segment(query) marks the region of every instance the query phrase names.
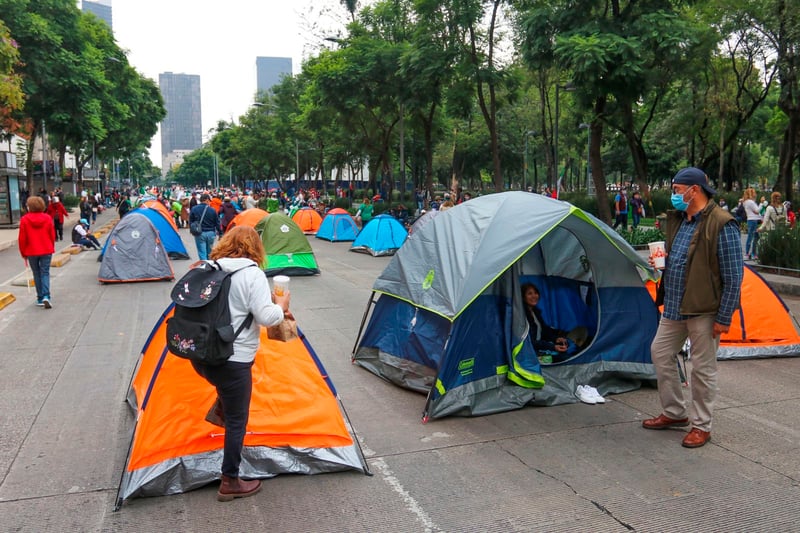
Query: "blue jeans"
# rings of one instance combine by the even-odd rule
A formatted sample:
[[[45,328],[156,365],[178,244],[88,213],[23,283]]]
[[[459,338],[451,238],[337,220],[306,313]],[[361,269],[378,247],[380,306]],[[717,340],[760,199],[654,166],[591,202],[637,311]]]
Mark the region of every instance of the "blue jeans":
[[[251,370],[253,363],[228,362],[222,365],[205,365],[192,362],[195,371],[217,389],[217,395],[221,401],[225,424],[224,450],[221,471],[223,475],[238,478],[244,437],[246,433],[246,427],[249,417],[249,412],[252,389],[252,374]]]
[[[216,236],[216,231],[205,231],[195,237],[195,241],[200,261],[201,260],[208,260],[209,254],[213,247]]]
[[[50,268],[52,255],[42,255],[40,256],[31,256],[27,258],[30,267],[32,271],[34,281],[37,295],[37,302],[41,302],[45,297],[50,299]]]
[[[756,220],[748,220],[747,223],[748,236],[746,242],[745,250],[745,254],[750,255],[757,255],[757,244],[760,236],[756,230],[760,226],[760,222]],[[752,242],[752,248],[750,247]]]
[[[641,215],[639,214],[637,210],[634,210],[632,214],[633,220],[633,228],[637,228],[639,224],[641,219]]]

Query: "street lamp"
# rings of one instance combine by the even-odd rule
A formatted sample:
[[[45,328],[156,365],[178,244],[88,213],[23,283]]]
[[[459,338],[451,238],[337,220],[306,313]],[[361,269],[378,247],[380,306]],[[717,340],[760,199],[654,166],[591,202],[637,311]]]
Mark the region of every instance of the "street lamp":
[[[586,179],[586,189],[589,196],[593,196],[593,189],[590,190],[590,183],[592,183],[590,176],[591,176],[590,145],[591,147],[591,125],[588,123],[580,123],[579,126],[580,129],[587,129],[587,156]]]
[[[567,82],[564,86],[556,84],[556,107],[555,114],[554,137],[554,153],[556,181],[556,187],[557,191],[556,196],[557,198],[559,193],[558,188],[558,184],[559,158],[558,154],[559,116],[560,111],[559,108],[559,96],[560,90],[571,92],[575,91],[576,89],[572,82]]]
[[[528,140],[529,136],[535,136],[539,133],[533,130],[529,130],[524,133],[524,152],[523,181],[523,185],[522,189],[527,191],[527,174],[528,164],[527,160],[528,152]]]

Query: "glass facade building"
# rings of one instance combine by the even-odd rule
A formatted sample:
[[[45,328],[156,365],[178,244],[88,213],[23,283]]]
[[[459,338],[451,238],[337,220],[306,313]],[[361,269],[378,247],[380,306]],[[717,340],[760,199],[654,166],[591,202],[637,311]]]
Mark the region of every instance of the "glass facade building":
[[[178,74],[167,72],[159,74],[159,85],[167,113],[165,118],[161,125],[161,139],[162,161],[167,161],[168,155],[177,150],[194,150],[202,146],[202,137],[200,75]],[[162,165],[162,172],[166,173],[170,168],[166,165]]]
[[[96,1],[82,0],[82,11],[91,13],[103,21],[113,30],[112,17],[112,9],[111,0],[94,0]]]
[[[270,91],[272,87],[280,82],[282,77],[292,75],[292,59],[281,57],[256,57],[257,86],[257,93],[259,96],[263,93]]]

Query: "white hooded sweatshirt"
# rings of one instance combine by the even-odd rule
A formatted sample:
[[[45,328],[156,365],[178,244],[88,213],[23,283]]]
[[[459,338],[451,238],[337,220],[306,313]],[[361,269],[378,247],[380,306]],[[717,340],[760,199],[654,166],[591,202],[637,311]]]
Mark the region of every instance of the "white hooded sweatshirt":
[[[226,272],[240,271],[232,275],[229,294],[229,304],[233,329],[238,329],[249,313],[253,313],[253,321],[250,327],[243,330],[234,343],[234,353],[228,361],[248,363],[253,361],[259,345],[260,325],[269,326],[276,325],[282,322],[284,316],[283,309],[278,305],[272,303],[270,287],[264,271],[257,267],[248,267],[257,263],[247,258],[222,258],[217,261]]]

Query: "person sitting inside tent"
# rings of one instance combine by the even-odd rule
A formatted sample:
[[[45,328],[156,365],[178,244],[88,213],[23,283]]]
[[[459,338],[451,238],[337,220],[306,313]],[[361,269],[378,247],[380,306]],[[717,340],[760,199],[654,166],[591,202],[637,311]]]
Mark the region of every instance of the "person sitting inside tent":
[[[85,250],[99,250],[102,248],[100,243],[96,237],[87,231],[89,227],[89,223],[87,219],[81,218],[79,222],[72,228],[72,239],[73,245],[81,246]]]
[[[551,327],[544,321],[541,310],[537,307],[540,297],[540,292],[537,286],[531,283],[523,283],[521,289],[526,316],[529,324],[530,336],[534,348],[539,356],[551,356],[554,362],[565,359],[577,353],[586,342],[588,333],[585,327],[579,326],[568,332]]]

